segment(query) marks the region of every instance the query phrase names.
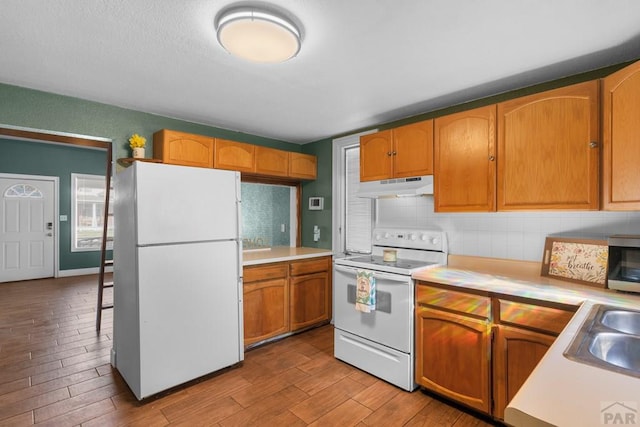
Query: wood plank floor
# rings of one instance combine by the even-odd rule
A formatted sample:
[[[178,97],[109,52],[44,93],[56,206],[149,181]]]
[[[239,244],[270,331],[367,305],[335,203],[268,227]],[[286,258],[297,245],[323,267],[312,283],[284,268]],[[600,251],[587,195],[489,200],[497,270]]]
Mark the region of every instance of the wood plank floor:
[[[112,343],[112,310],[104,311],[102,332],[95,332],[97,276],[92,276],[0,283],[0,426],[23,426],[35,424],[49,426],[379,426],[489,426],[491,421],[482,419],[420,391],[408,393],[333,358],[333,327],[328,325],[248,351],[242,364],[204,378],[141,402],[137,401],[117,372],[109,363]]]

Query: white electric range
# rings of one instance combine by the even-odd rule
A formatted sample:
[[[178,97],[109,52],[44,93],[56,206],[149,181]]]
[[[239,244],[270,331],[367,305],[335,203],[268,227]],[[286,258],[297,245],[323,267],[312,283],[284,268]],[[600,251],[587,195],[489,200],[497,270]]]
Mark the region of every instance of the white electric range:
[[[439,230],[396,228],[376,228],[373,232],[372,255],[341,258],[334,261],[334,301],[334,356],[354,366],[408,391],[417,389],[414,376],[414,313],[415,285],[412,274],[423,269],[447,264],[448,255],[446,233]],[[356,275],[359,270],[372,272],[375,279],[376,295],[376,308],[368,314],[355,309],[356,289]],[[384,250],[396,250],[397,261],[384,261]]]

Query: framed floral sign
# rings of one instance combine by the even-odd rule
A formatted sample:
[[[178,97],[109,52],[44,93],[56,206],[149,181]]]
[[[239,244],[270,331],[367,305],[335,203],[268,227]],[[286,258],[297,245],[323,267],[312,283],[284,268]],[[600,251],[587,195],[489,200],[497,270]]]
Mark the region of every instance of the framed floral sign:
[[[608,257],[608,244],[606,240],[586,239],[554,237],[546,237],[542,263],[541,275],[602,288],[606,288]]]

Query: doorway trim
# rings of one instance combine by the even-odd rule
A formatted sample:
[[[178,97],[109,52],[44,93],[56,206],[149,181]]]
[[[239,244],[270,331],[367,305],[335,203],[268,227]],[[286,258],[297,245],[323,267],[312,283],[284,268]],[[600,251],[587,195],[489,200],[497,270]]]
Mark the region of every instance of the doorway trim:
[[[2,173],[0,171],[0,178],[15,179],[36,180],[53,182],[54,188],[54,194],[53,199],[54,220],[56,224],[56,231],[54,235],[53,254],[54,278],[59,278],[59,242],[60,232],[59,209],[59,177],[55,176],[31,175],[24,174]]]

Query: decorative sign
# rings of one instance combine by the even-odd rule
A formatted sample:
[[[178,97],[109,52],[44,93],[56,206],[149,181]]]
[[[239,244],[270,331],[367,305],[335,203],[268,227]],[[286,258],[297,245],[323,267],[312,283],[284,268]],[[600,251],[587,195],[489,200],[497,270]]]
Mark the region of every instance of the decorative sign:
[[[608,255],[608,244],[606,240],[581,239],[571,238],[547,237],[543,255],[541,275],[602,288],[606,288]]]

